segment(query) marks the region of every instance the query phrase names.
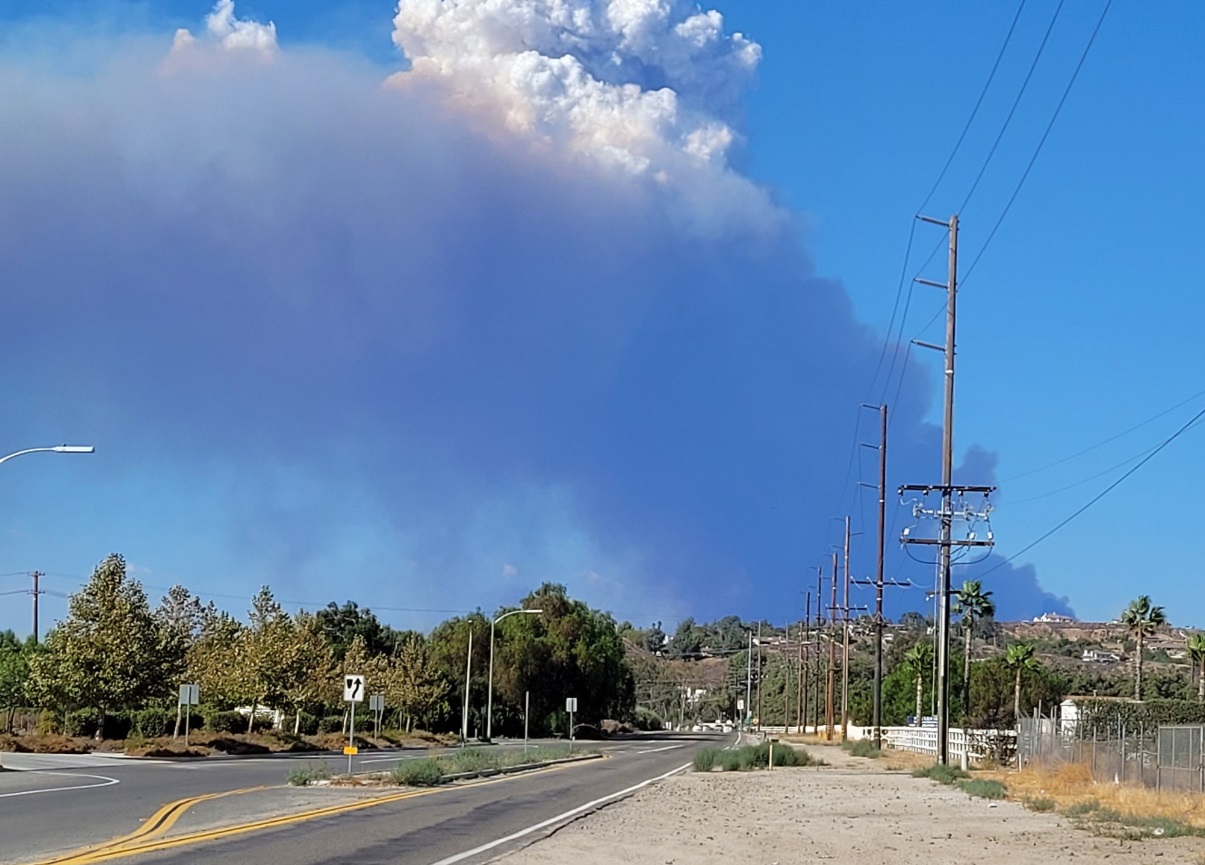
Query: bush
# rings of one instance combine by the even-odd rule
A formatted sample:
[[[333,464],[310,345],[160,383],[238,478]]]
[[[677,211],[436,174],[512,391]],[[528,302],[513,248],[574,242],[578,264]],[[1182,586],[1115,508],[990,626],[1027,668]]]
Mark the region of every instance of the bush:
[[[862,740],[849,740],[841,744],[841,747],[853,756],[869,758],[879,758],[882,754],[881,750],[875,746],[873,740],[864,739]]]
[[[438,761],[432,758],[421,759],[404,761],[396,765],[391,773],[392,780],[396,783],[407,786],[436,786],[442,783],[444,773],[443,768]]]
[[[344,729],[344,717],[341,715],[327,715],[317,721],[316,734],[320,735],[334,733],[342,733]]]
[[[133,733],[144,738],[158,738],[169,734],[174,729],[175,721],[175,715],[163,708],[147,708],[132,713],[131,717]]]
[[[720,753],[719,749],[707,748],[698,752],[695,756],[693,762],[693,770],[697,772],[707,772],[712,771],[716,764]]]
[[[1030,810],[1037,812],[1050,812],[1054,810],[1055,804],[1053,800],[1049,798],[1041,797],[1039,798],[1026,798],[1023,802],[1024,806]]]
[[[1000,800],[1006,797],[1007,791],[1004,785],[998,781],[983,779],[960,781],[957,786],[970,796],[994,800]]]
[[[328,779],[332,773],[326,763],[319,763],[304,768],[298,767],[291,770],[288,775],[288,784],[292,786],[307,786],[312,784],[316,781]]]
[[[36,733],[40,736],[45,736],[61,734],[63,731],[62,718],[61,714],[47,710],[43,710],[38,717],[36,725]]]
[[[216,733],[224,733],[243,732],[246,727],[246,718],[237,712],[231,711],[210,710],[204,713],[204,725],[206,730]]]
[[[319,731],[319,717],[303,711],[300,714],[300,719],[296,728],[299,735],[316,735]]]
[[[917,769],[912,772],[913,777],[929,779],[943,784],[952,785],[956,782],[969,778],[969,774],[955,766],[940,764],[935,764],[928,767]]]
[[[664,720],[655,712],[649,709],[642,707],[637,707],[634,714],[633,723],[634,727],[638,730],[647,731],[659,731],[665,728]]]

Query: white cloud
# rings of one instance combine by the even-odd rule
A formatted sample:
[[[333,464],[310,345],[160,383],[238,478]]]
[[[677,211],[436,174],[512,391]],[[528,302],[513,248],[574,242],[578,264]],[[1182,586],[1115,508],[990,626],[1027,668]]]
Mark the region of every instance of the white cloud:
[[[217,0],[212,12],[205,19],[208,41],[228,50],[252,51],[267,55],[273,54],[278,48],[275,24],[270,21],[266,24],[236,18],[234,0]],[[176,31],[173,43],[173,52],[185,51],[195,47],[199,40],[185,28]]]
[[[722,15],[676,0],[399,0],[393,39],[411,61],[412,71],[395,76],[394,83],[404,85],[414,80],[437,81],[465,108],[499,117],[511,130],[535,136],[635,173],[683,183],[697,168],[726,172],[728,152],[739,137],[727,117],[752,80],[761,56],[760,47],[740,34],[725,35]]]

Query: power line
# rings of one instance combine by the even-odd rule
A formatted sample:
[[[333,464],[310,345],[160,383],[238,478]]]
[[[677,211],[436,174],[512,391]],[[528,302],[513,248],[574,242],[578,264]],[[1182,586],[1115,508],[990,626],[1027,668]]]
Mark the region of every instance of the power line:
[[[1021,0],[992,68],[976,102],[946,162],[929,192],[922,203],[917,209],[917,213],[923,212],[946,174],[961,146],[980,108],[994,78],[1013,35],[1017,24],[1025,6],[1026,0]]]
[[[1201,409],[1196,415],[1160,444],[1138,463],[1081,507],[1051,529],[1012,555],[977,576],[981,577],[989,574],[1009,563],[1047,539],[1086,511],[1146,464],[1156,455],[1205,417],[1205,409]]]
[[[1107,0],[1098,20],[1051,118],[1010,198],[963,278],[964,285],[993,239],[1016,199],[1039,155],[1084,64],[1112,4],[1112,0]]]
[[[1058,4],[1036,53],[1032,61],[1021,86],[1003,123],[978,173],[957,212],[963,212],[970,201],[987,169],[1022,99],[1059,16],[1065,0],[1060,0]]]

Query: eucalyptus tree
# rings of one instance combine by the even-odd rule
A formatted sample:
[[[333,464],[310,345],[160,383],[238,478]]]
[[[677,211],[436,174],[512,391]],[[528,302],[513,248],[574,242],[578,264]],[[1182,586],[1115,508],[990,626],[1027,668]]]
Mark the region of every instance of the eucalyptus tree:
[[[1156,631],[1159,626],[1166,624],[1167,620],[1163,607],[1152,604],[1150,596],[1143,594],[1129,604],[1122,614],[1120,620],[1136,641],[1135,662],[1135,700],[1142,700],[1142,684],[1145,638]]]

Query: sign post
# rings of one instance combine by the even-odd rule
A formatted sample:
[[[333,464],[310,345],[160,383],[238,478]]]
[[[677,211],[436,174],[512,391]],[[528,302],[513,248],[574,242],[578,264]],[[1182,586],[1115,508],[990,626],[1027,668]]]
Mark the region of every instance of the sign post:
[[[190,714],[191,706],[199,704],[199,684],[183,684],[179,687],[178,710],[178,718],[179,720],[180,707],[184,707],[185,717],[184,738],[184,742],[186,749],[188,746],[189,731],[190,723]]]
[[[348,774],[352,775],[352,761],[358,750],[354,744],[355,716],[355,708],[356,704],[363,701],[365,686],[364,676],[357,674],[344,674],[344,701],[350,703],[350,713],[349,736],[348,744],[344,750],[348,758]]]
[[[525,690],[524,728],[524,754],[526,757],[528,750],[528,726],[530,702],[530,692]]]
[[[379,738],[380,734],[380,728],[382,724],[385,705],[385,698],[384,694],[377,693],[369,696],[369,707],[374,716],[374,736]]]
[[[572,753],[574,741],[574,731],[573,716],[577,709],[577,698],[571,697],[566,699],[566,709],[569,714],[569,745],[570,753]]]

